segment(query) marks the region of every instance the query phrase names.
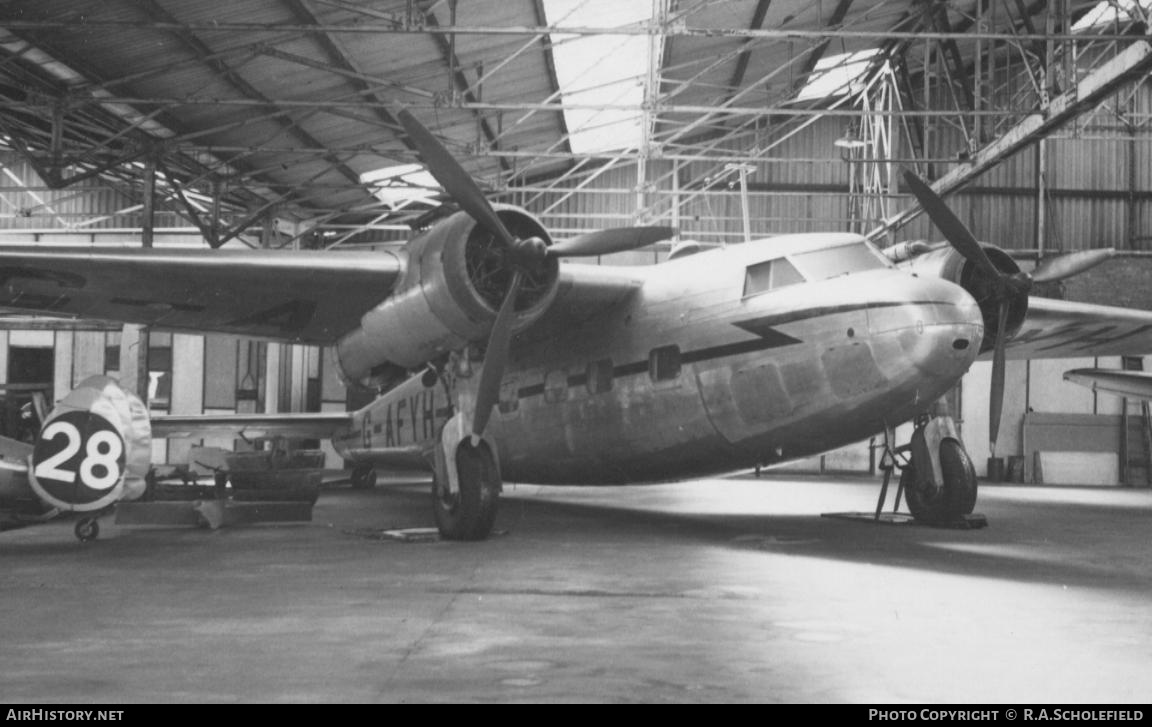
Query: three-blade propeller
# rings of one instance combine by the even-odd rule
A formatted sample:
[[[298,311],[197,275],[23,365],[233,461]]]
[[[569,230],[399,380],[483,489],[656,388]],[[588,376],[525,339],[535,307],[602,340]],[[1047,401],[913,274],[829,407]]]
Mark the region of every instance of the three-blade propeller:
[[[484,433],[493,408],[497,403],[509,352],[515,318],[516,301],[526,273],[539,268],[549,258],[596,256],[635,249],[674,236],[675,230],[667,227],[638,227],[615,229],[586,233],[552,246],[535,237],[520,239],[511,234],[474,180],[439,141],[406,108],[395,113],[422,159],[429,172],[467,214],[504,246],[514,274],[489,335],[484,362],[478,385],[472,429],[473,443]]]
[[[1035,283],[1053,282],[1076,275],[1098,265],[1114,254],[1112,249],[1082,251],[1044,259],[1031,274],[1023,272],[1009,273],[999,269],[967,228],[927,183],[910,170],[904,170],[904,180],[931,220],[957,252],[987,275],[994,283],[997,312],[997,327],[994,348],[989,409],[989,433],[991,456],[995,454],[1002,412],[1005,380],[1007,335],[1006,330],[1010,306],[1015,296],[1028,294]]]

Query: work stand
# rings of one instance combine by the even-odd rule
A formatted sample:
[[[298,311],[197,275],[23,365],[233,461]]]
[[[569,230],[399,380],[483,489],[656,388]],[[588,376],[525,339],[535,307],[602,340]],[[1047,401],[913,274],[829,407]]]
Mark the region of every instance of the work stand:
[[[200,486],[195,475],[180,470],[169,473],[183,484],[163,484],[154,477],[149,484],[150,498],[142,501],[124,502],[115,505],[115,521],[117,525],[188,526],[212,529],[258,523],[311,522],[313,506],[319,494],[322,471],[314,466],[300,466],[300,462],[290,461],[273,453],[247,453],[244,457],[229,455],[227,466],[202,465],[213,472],[214,485]]]

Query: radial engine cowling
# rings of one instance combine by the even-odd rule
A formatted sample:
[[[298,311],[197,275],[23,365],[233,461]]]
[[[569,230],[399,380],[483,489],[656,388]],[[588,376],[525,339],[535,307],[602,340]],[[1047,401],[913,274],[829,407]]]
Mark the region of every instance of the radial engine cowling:
[[[406,269],[389,298],[362,317],[360,326],[337,341],[336,354],[344,380],[366,386],[379,386],[395,369],[413,369],[449,352],[486,339],[513,276],[513,269],[506,257],[505,248],[468,215],[460,211],[416,237],[405,247]],[[558,262],[549,257],[538,270],[528,273],[517,297],[515,331],[520,331],[544,313],[557,293]],[[512,235],[521,239],[537,236],[550,246],[552,242],[543,226],[533,216],[517,208],[496,206],[499,217]]]
[[[963,287],[977,302],[981,310],[985,332],[981,352],[988,351],[994,348],[997,339],[1002,335],[1014,336],[1022,326],[1028,310],[1028,295],[1026,291],[1016,290],[1007,290],[978,266],[968,261],[953,248],[945,245],[914,256],[909,260],[899,262],[899,266],[916,275],[940,277]],[[989,258],[998,269],[1009,274],[1019,273],[1020,269],[1016,262],[1002,249],[989,245],[981,245]],[[998,330],[998,310],[1000,298],[1003,294],[1009,297],[1009,304],[1005,331]]]

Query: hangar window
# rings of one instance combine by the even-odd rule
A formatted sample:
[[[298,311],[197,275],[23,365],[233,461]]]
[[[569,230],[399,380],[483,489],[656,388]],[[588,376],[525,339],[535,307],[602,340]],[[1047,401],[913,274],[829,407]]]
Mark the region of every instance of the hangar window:
[[[841,246],[816,250],[791,256],[792,260],[807,279],[815,281],[827,279],[850,273],[860,272],[873,269],[880,269],[891,266],[888,259],[864,242],[860,242]]]
[[[804,282],[804,279],[797,270],[787,259],[779,258],[747,267],[743,295],[747,297],[775,289]]]
[[[147,362],[149,371],[148,404],[149,408],[155,410],[167,410],[170,404],[172,384],[173,358],[171,333],[153,332],[148,339],[150,343]],[[115,377],[119,377],[121,340],[121,333],[111,331],[106,337],[104,366],[106,374]]]
[[[681,355],[679,347],[674,344],[653,349],[649,355],[649,374],[653,381],[661,381],[674,379],[679,376],[681,368]]]
[[[549,371],[545,377],[544,393],[545,401],[549,403],[556,403],[561,402],[567,399],[568,392],[567,373],[563,370]]]
[[[517,379],[513,378],[506,378],[501,387],[499,398],[498,407],[502,414],[510,414],[519,410],[519,383]]]
[[[613,386],[613,363],[611,359],[603,359],[592,362],[588,365],[586,383],[589,393],[593,394],[604,393],[612,390]]]

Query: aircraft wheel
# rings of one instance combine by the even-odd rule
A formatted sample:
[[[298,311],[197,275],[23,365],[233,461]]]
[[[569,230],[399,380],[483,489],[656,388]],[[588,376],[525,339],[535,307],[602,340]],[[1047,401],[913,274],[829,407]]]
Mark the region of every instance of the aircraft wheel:
[[[364,490],[370,490],[375,488],[377,481],[377,473],[373,467],[369,465],[358,465],[353,468],[351,475],[351,484],[353,489]]]
[[[910,512],[916,519],[931,525],[941,524],[959,518],[972,512],[977,498],[977,480],[971,459],[959,443],[951,439],[945,439],[940,446],[940,459],[944,482],[943,488],[928,484],[920,486],[915,470],[915,463],[905,467],[901,475],[901,483]]]
[[[95,540],[99,535],[100,528],[98,520],[94,518],[86,517],[79,520],[74,527],[74,533],[78,540],[85,542]]]
[[[486,539],[492,531],[497,511],[498,497],[501,483],[497,466],[491,453],[485,444],[475,447],[467,440],[458,447],[456,457],[459,476],[459,492],[455,494],[449,492],[447,484],[436,477],[433,484],[433,507],[435,519],[442,538],[446,540],[462,540],[473,541]]]

